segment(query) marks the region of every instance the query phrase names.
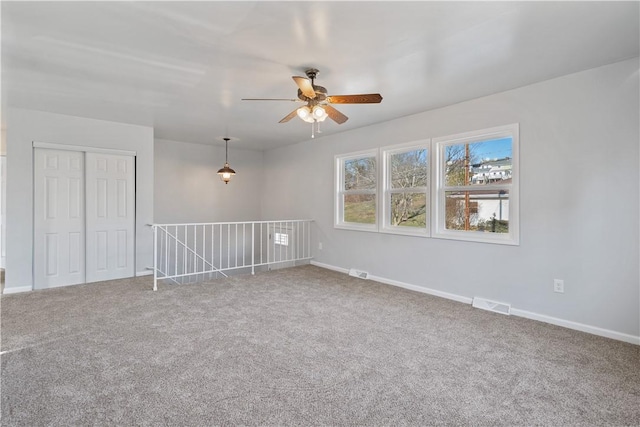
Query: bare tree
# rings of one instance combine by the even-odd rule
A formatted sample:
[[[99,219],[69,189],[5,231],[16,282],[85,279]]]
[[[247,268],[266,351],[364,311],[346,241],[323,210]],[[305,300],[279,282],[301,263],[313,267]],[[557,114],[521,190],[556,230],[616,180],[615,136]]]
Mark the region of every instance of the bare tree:
[[[375,158],[371,157],[367,157],[345,161],[345,190],[375,189],[376,185],[376,171]]]
[[[427,184],[427,150],[421,149],[401,153],[393,154],[390,161],[391,177],[391,189],[409,189],[419,187],[425,187]],[[426,213],[426,197],[422,196],[418,201],[416,197],[422,193],[407,191],[392,193],[391,200],[391,216],[390,220],[392,225],[399,225]]]

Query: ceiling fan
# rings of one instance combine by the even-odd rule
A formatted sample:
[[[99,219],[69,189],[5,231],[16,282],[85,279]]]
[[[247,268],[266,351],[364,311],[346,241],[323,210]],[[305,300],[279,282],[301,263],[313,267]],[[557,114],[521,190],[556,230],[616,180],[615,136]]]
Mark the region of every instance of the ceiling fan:
[[[274,101],[286,101],[303,102],[307,104],[296,109],[280,120],[279,123],[283,123],[287,122],[297,115],[298,117],[307,122],[318,125],[328,117],[337,123],[341,124],[347,121],[348,117],[329,104],[356,104],[379,103],[382,101],[382,95],[376,94],[329,95],[326,88],[315,84],[315,79],[320,70],[313,68],[305,70],[306,78],[301,76],[291,76],[299,88],[298,90],[298,99],[254,98],[245,98],[241,100],[256,101],[261,101],[265,100]],[[313,126],[312,128],[312,137],[315,136]]]

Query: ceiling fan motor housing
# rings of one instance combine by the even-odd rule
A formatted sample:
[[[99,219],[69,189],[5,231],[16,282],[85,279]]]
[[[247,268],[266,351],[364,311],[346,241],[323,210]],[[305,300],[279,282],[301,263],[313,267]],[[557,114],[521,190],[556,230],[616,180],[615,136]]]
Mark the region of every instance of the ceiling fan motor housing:
[[[317,102],[322,102],[326,100],[327,96],[327,89],[324,87],[316,85],[312,86],[316,94],[315,98],[311,98],[304,95],[300,89],[298,89],[298,98],[306,102],[316,101]]]

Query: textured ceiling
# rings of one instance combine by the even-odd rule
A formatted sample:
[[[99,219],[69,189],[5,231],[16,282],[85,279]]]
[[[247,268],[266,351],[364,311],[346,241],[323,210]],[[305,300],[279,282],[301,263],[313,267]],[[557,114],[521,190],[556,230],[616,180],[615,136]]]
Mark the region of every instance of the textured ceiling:
[[[247,2],[2,2],[2,98],[3,106],[12,106],[155,127],[155,138],[223,145],[222,136],[232,136],[239,148],[263,150],[310,139],[311,126],[297,118],[281,125],[277,122],[299,105],[289,101],[248,102],[240,98],[294,98],[298,90],[290,76],[303,74],[308,66],[320,69],[316,83],[328,88],[329,94],[382,93],[382,104],[335,106],[351,119],[341,125],[328,121],[321,126],[324,135],[381,122],[610,63],[639,55],[639,2]]]

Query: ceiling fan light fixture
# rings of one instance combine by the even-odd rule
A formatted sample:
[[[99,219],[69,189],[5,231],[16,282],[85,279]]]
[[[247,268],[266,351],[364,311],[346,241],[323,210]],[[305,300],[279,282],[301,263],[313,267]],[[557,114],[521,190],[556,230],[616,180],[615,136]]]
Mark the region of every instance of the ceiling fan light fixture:
[[[225,141],[225,163],[223,168],[219,169],[217,173],[222,181],[226,184],[230,181],[232,176],[236,174],[236,173],[233,169],[229,167],[228,160],[228,142],[231,138],[223,138]]]
[[[312,112],[313,118],[317,121],[323,121],[327,118],[327,114],[325,110],[322,106],[318,105],[315,105]]]
[[[315,120],[312,116],[312,112],[309,106],[303,106],[299,108],[298,107],[297,113],[298,117],[304,121],[312,123]]]

